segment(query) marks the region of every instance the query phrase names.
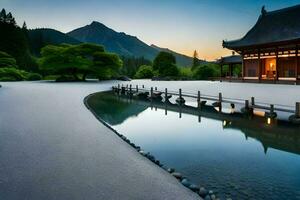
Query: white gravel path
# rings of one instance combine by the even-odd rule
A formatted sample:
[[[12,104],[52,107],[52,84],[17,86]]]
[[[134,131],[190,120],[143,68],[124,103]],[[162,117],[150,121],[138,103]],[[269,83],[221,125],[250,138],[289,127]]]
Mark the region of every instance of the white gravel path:
[[[1,83],[0,94],[0,199],[11,200],[51,200],[84,200],[108,200],[113,199],[135,200],[162,199],[179,200],[200,199],[197,195],[185,188],[174,178],[166,172],[138,154],[134,149],[124,142],[98,121],[86,107],[83,102],[84,97],[91,93],[107,89],[117,82],[67,83],[35,82],[13,82],[11,83]]]

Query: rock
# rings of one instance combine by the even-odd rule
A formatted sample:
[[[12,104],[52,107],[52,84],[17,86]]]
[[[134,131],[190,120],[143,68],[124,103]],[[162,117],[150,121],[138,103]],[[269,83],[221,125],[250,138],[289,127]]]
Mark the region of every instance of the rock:
[[[213,195],[214,194],[213,190],[209,190],[208,193],[209,195]]]
[[[140,151],[141,150],[140,146],[137,146],[135,147],[137,151]]]
[[[152,155],[148,153],[147,152],[146,157],[153,162],[155,162],[155,157]]]
[[[181,105],[185,103],[185,99],[181,97],[182,98],[178,97],[175,101],[179,104]]]
[[[169,168],[166,170],[170,173],[171,173],[175,172],[175,169],[171,168]]]
[[[126,81],[131,81],[131,79],[129,77],[125,76],[121,76],[117,78],[117,80]]]
[[[220,107],[221,105],[222,104],[218,101],[216,102],[214,102],[212,103],[213,107]]]
[[[182,185],[186,186],[184,187],[188,187],[192,184],[187,180],[189,179],[183,178],[181,181]]]
[[[178,179],[182,179],[182,177],[181,173],[176,172],[172,172],[174,173],[171,173],[174,177]]]
[[[194,184],[192,184],[189,186],[189,190],[190,189],[195,192],[198,192],[200,188],[198,188],[200,187]]]
[[[299,125],[300,123],[300,118],[295,115],[291,115],[289,118],[289,121],[293,123],[294,124],[295,124]]]
[[[207,196],[208,195],[208,191],[203,187],[202,186],[199,190],[199,195],[203,198]]]
[[[130,145],[135,148],[135,144],[131,142]]]
[[[213,194],[210,196],[211,200],[216,200],[216,196]]]
[[[144,156],[148,155],[142,150],[140,150],[139,153]]]
[[[204,199],[205,200],[211,200],[211,198],[208,194]]]

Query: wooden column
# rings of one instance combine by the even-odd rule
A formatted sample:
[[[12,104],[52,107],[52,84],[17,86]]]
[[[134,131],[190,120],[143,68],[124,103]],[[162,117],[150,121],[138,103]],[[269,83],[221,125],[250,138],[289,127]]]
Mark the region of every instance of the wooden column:
[[[243,80],[246,74],[245,72],[244,59],[244,55],[242,52],[242,78]]]
[[[262,73],[261,64],[260,49],[258,49],[258,69],[259,73],[258,75],[259,83],[261,81]]]
[[[296,68],[295,68],[296,82],[298,79],[298,70],[299,66],[298,55],[298,45],[296,45],[295,55],[296,59]]]
[[[276,53],[275,51],[276,57],[276,79],[278,82],[279,78],[279,64],[278,60],[279,62],[278,55],[278,48],[276,48]]]

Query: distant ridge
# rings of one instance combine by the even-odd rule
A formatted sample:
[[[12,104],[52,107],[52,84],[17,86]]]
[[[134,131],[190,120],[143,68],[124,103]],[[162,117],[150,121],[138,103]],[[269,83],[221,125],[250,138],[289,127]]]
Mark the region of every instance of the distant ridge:
[[[76,29],[66,34],[82,42],[86,42],[100,44],[105,46],[106,50],[125,56],[130,57],[143,57],[152,61],[160,51],[166,51],[172,53],[176,58],[178,66],[191,66],[192,62],[192,58],[185,55],[183,55],[171,50],[153,45],[150,46],[137,38],[137,37],[129,35],[125,33],[121,32],[117,32],[110,28],[99,22],[93,21],[92,23],[83,27]]]
[[[144,57],[152,60],[157,54],[157,50],[153,49],[143,42],[136,37],[126,34],[122,32],[117,32],[105,26],[104,24],[94,21],[89,25],[76,29],[66,34],[82,42],[87,42],[101,44],[105,46],[106,50],[117,53],[124,56],[133,57]]]
[[[190,57],[183,54],[178,53],[167,48],[162,48],[157,46],[153,44],[151,44],[151,47],[157,49],[158,51],[162,51],[172,53],[174,55],[175,55],[177,63],[181,63],[182,66],[192,66],[193,58]],[[206,61],[199,59],[200,64],[201,63],[206,62]]]
[[[82,43],[72,37],[71,37],[66,34],[56,30],[48,28],[39,28],[37,29],[33,29],[28,31],[29,42],[31,51],[34,55],[40,55],[40,51],[43,46],[51,44],[54,45],[65,43],[72,44],[77,44]]]

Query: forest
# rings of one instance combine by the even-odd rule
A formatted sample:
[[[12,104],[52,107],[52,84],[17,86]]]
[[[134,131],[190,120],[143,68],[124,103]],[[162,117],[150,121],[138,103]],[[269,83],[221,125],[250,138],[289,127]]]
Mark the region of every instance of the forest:
[[[172,53],[160,51],[153,61],[147,59],[143,57],[128,57],[105,51],[105,46],[91,43],[82,43],[73,38],[69,37],[60,40],[61,36],[57,33],[53,31],[37,29],[35,30],[28,30],[25,21],[22,26],[17,25],[15,19],[11,13],[6,13],[6,9],[2,9],[0,16],[0,81],[15,81],[30,80],[53,79],[60,81],[86,81],[87,78],[95,78],[100,80],[115,79],[121,76],[126,76],[130,78],[141,79],[172,80],[206,80],[213,79],[220,76],[218,65],[212,62],[200,63],[195,50],[192,66],[178,66],[175,57]],[[240,73],[237,70],[236,74]]]

